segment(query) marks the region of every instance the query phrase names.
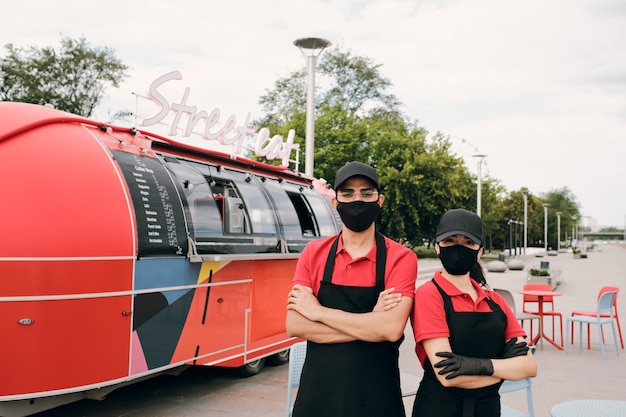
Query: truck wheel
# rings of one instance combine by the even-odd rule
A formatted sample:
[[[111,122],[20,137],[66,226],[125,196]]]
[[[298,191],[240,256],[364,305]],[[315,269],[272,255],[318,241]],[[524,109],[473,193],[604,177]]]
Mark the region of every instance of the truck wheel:
[[[250,377],[255,375],[259,373],[263,367],[265,362],[265,357],[248,363],[238,368],[238,372],[239,376],[244,377]]]
[[[290,350],[288,349],[279,352],[267,358],[268,364],[273,366],[277,366],[282,365],[288,362],[289,360],[289,354]]]

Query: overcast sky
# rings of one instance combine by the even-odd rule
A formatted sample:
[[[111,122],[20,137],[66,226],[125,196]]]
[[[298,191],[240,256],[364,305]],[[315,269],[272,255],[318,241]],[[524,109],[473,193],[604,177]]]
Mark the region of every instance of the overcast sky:
[[[257,100],[279,78],[305,65],[305,58],[292,41],[304,37],[322,37],[356,55],[365,56],[382,65],[380,72],[394,83],[391,91],[403,104],[403,112],[433,134],[440,131],[452,137],[455,152],[466,158],[470,171],[477,173],[476,153],[487,154],[482,173],[499,180],[510,192],[525,186],[536,195],[567,186],[577,198],[583,215],[596,219],[599,225],[623,227],[626,217],[626,0],[411,0],[271,0],[166,0],[42,1],[13,1],[3,8],[0,29],[0,45],[59,47],[61,36],[76,38],[84,36],[91,46],[109,46],[129,69],[130,76],[118,90],[107,90],[107,98],[95,113],[105,122],[109,111],[135,108],[133,92],[145,95],[152,81],[170,71],[180,71],[183,79],[176,82],[171,102],[180,98],[186,86],[190,88],[188,103],[204,110],[221,109],[223,115],[233,114],[242,120],[249,111],[254,119],[263,116]]]

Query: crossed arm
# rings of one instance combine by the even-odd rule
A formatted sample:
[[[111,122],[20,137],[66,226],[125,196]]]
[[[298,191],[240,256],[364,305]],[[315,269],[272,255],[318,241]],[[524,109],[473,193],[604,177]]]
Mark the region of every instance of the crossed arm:
[[[522,355],[498,359],[485,359],[491,362],[493,369],[492,375],[472,375],[463,374],[452,378],[446,379],[452,372],[442,372],[443,367],[437,367],[436,364],[445,359],[440,356],[436,356],[438,352],[452,352],[448,338],[435,338],[422,341],[431,365],[438,379],[444,387],[455,387],[469,389],[480,388],[498,383],[501,379],[518,380],[528,377],[535,377],[537,373],[537,368],[535,360],[531,352],[529,351]],[[515,343],[520,343],[524,342],[523,337],[518,337]],[[468,358],[472,360],[476,358]]]
[[[288,335],[303,338],[319,343],[338,343],[358,340],[374,342],[387,341],[397,341],[402,336],[412,307],[413,299],[393,292],[394,288],[388,289],[380,293],[377,303],[372,312],[364,313],[352,313],[322,306],[314,295],[311,288],[296,283],[291,291],[288,298],[286,326]]]

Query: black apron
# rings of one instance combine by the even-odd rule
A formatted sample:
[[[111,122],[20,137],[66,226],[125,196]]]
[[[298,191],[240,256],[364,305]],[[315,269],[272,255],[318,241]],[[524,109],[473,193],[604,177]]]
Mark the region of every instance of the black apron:
[[[307,341],[307,353],[301,376],[300,386],[293,409],[293,417],[406,417],[401,393],[398,363],[399,348],[404,336],[398,342],[372,342],[356,341],[345,343],[321,344]],[[332,276],[339,235],[330,249],[317,298],[321,305],[354,313],[363,313],[372,311],[377,302],[379,293],[384,290],[384,278],[386,259],[386,249],[384,237],[376,232],[376,287],[360,287],[336,285],[332,283]]]
[[[465,389],[453,387],[445,387],[438,381],[428,358],[424,365],[424,375],[417,393],[412,412],[412,417],[500,417],[500,397],[498,391],[502,382],[486,387],[475,389]],[[446,318],[450,333],[450,343],[453,353],[464,356],[482,358],[493,358],[499,356],[505,344],[504,338],[507,322],[506,316],[498,304],[488,298],[486,300],[493,312],[455,312],[452,305],[452,300],[433,279],[435,285],[443,298]]]

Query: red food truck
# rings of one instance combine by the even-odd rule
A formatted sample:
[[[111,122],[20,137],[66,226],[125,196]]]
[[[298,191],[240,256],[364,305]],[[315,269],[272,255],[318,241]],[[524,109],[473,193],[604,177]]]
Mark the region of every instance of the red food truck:
[[[244,376],[260,371],[264,362],[285,363],[290,345],[297,341],[285,333],[286,298],[299,254],[309,240],[338,233],[340,221],[330,202],[331,192],[324,183],[294,171],[191,146],[133,128],[112,126],[43,106],[0,101],[0,320],[2,375],[0,379],[0,416],[24,416],[83,398],[100,398],[122,385],[178,368],[195,365],[237,367]]]

